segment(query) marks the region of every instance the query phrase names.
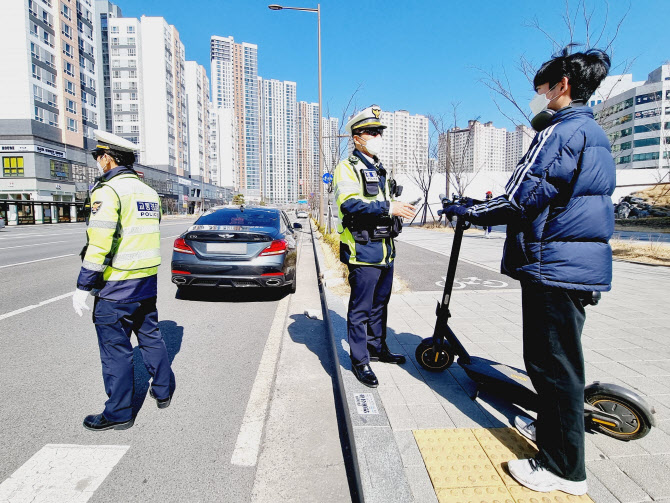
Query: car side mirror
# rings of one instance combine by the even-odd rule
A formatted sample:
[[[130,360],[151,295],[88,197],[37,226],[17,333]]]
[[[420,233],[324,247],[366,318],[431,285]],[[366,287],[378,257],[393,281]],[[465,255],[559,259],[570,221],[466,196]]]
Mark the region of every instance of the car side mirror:
[[[293,228],[296,229],[302,229],[302,224],[298,222],[294,222],[293,224]]]

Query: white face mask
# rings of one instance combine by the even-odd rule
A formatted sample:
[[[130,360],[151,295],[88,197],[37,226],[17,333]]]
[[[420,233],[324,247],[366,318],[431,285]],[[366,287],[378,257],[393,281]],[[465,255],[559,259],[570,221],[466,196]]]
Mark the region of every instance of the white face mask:
[[[382,150],[383,142],[382,136],[380,135],[368,139],[364,145],[370,155],[374,156],[378,156]]]
[[[104,174],[104,170],[100,163],[98,162],[96,162],[98,171],[100,176]]]
[[[547,93],[555,88],[558,83],[543,94],[538,94],[530,101],[529,106],[534,117],[546,109],[552,101],[558,97],[558,96],[551,99],[547,98],[546,95]]]

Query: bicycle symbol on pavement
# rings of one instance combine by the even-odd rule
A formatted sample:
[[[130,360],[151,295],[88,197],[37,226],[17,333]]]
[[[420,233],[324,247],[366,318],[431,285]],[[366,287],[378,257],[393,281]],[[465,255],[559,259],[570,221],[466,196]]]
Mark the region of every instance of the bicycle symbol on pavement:
[[[460,289],[464,289],[468,286],[480,286],[488,288],[503,288],[508,286],[508,283],[502,281],[496,280],[485,280],[475,277],[467,277],[460,280],[456,279],[454,281],[453,289],[456,290]],[[435,284],[443,289],[445,285],[446,277],[444,275],[441,281],[437,281]]]

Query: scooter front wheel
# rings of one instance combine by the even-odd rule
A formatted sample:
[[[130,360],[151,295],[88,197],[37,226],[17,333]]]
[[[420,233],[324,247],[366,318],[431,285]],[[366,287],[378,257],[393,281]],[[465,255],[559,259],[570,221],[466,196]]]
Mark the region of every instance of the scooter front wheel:
[[[585,401],[600,410],[608,414],[612,414],[618,416],[621,424],[614,426],[596,418],[592,418],[592,424],[595,429],[606,435],[620,440],[627,441],[639,439],[647,435],[651,428],[651,422],[647,417],[646,413],[636,404],[629,400],[625,397],[617,394],[600,391],[600,392],[585,397]]]
[[[441,372],[448,368],[454,361],[454,355],[447,344],[443,343],[436,349],[433,343],[433,337],[422,340],[415,352],[416,359],[421,366],[425,369],[432,372]]]

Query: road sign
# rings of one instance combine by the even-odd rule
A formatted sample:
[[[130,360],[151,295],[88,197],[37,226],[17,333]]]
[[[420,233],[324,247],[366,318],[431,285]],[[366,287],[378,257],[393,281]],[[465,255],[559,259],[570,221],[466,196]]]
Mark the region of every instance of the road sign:
[[[333,175],[329,173],[325,173],[322,178],[324,183],[326,184],[330,184],[333,180]]]

